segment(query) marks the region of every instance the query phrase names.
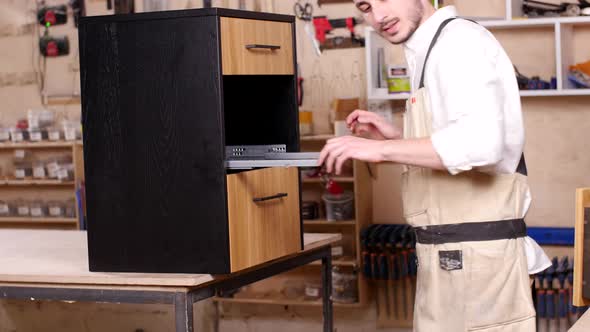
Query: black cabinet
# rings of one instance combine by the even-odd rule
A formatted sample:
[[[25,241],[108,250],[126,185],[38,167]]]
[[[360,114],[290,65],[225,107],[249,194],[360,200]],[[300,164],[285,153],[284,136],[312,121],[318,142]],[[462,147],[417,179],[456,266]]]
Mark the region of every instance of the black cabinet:
[[[289,152],[299,151],[298,114],[296,94],[294,17],[213,8],[206,9],[81,18],[79,29],[82,101],[82,114],[87,206],[89,259],[91,271],[198,273],[224,274],[279,257],[302,249],[302,230],[299,212],[300,195],[297,171],[261,169],[232,174],[225,167],[225,148],[229,145],[253,145],[284,144]],[[290,195],[254,204],[251,199],[270,196],[283,189],[266,185],[278,176],[297,178],[284,180]],[[277,204],[287,206],[296,213],[281,214],[281,220],[257,220],[272,218],[278,214],[263,212]],[[252,250],[252,258],[237,258],[237,250],[261,247],[265,250]],[[267,246],[271,234],[287,243]],[[249,223],[263,227],[266,231],[252,234]],[[228,191],[228,181],[246,189]],[[228,212],[228,201],[234,202],[233,212]]]

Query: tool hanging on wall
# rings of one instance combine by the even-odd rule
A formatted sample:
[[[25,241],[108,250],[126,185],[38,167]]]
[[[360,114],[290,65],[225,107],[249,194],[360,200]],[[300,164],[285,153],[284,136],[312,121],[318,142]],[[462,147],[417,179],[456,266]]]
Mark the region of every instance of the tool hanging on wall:
[[[552,258],[552,265],[547,269],[538,273],[534,276],[535,280],[535,297],[537,318],[538,331],[565,332],[580,318],[582,312],[586,311],[588,307],[577,307],[572,305],[573,273],[573,260],[566,256],[560,259],[557,257]]]
[[[212,6],[212,0],[203,0],[203,8],[211,8]]]
[[[415,234],[409,225],[380,224],[369,226],[361,231],[362,261],[362,271],[365,277],[375,281],[377,313],[379,326],[395,326],[406,327],[411,326],[413,311],[416,276],[417,268],[415,250]]]
[[[348,48],[357,47],[364,47],[365,43],[364,38],[356,36],[354,27],[362,22],[359,18],[351,17],[340,19],[329,19],[325,16],[318,16],[313,18],[313,22],[316,33],[316,38],[319,42],[322,49]],[[344,28],[348,30],[350,34],[350,37],[335,36],[327,39],[327,35],[332,33],[334,29]]]
[[[317,56],[321,56],[321,49],[318,41],[316,38],[316,33],[312,24],[313,16],[313,5],[307,1],[303,3],[299,0],[294,4],[294,12],[296,17],[304,22],[304,29],[311,43],[315,53]]]
[[[44,26],[48,26],[61,25],[66,24],[68,19],[67,12],[67,5],[59,5],[57,6],[45,6],[40,8],[37,12],[37,19],[40,25]]]

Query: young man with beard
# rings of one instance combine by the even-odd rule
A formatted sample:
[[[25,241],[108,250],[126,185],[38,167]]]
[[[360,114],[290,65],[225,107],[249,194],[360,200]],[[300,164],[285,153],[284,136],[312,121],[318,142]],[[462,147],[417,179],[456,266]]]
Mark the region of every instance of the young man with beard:
[[[519,92],[512,63],[500,45],[489,31],[474,22],[458,18],[455,8],[451,6],[436,10],[430,0],[354,0],[355,5],[379,34],[393,44],[403,44],[412,80],[413,95],[408,100],[404,120],[403,132],[373,113],[357,110],[346,119],[354,135],[329,140],[320,155],[319,164],[323,164],[328,172],[339,173],[344,162],[350,158],[370,162],[393,162],[403,164],[402,194],[404,218],[413,226],[417,236],[418,272],[414,324],[414,332],[433,332],[485,331],[492,332],[535,332],[535,311],[532,300],[529,275],[543,270],[551,264],[535,241],[526,236],[526,226],[523,219],[531,203],[523,152],[524,132]]]

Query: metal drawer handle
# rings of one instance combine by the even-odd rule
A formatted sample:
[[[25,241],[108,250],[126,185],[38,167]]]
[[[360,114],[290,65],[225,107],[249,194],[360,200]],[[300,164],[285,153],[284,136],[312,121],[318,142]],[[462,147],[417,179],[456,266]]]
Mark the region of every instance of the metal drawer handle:
[[[258,49],[267,49],[273,51],[280,49],[282,47],[275,45],[270,45],[254,44],[245,45],[247,50]]]
[[[286,197],[289,195],[286,193],[278,193],[278,194],[270,196],[258,198],[253,198],[253,201],[256,203],[281,198]]]

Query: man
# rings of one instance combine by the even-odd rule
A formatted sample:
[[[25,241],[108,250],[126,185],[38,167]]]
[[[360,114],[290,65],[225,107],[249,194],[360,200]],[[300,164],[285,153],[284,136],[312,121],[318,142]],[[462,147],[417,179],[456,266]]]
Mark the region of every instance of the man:
[[[535,332],[535,316],[528,274],[544,270],[550,263],[538,245],[526,235],[526,226],[523,220],[531,201],[523,155],[524,133],[519,93],[513,67],[505,52],[489,31],[473,22],[457,18],[455,7],[446,7],[437,11],[428,0],[354,0],[355,4],[375,30],[393,44],[403,44],[412,80],[413,93],[407,103],[402,132],[373,113],[356,110],[346,120],[354,135],[329,140],[321,153],[318,163],[323,164],[328,172],[340,173],[342,165],[348,158],[371,162],[393,162],[405,165],[402,182],[402,197],[405,220],[414,227],[417,236],[418,274],[415,309],[414,330],[421,332],[491,331],[498,332]]]

